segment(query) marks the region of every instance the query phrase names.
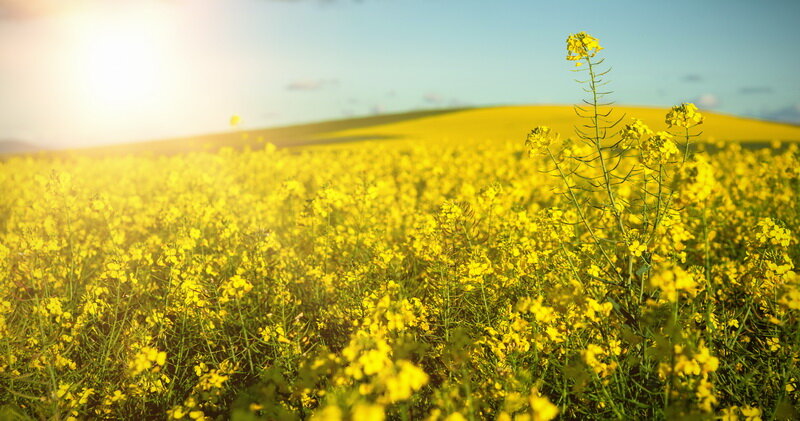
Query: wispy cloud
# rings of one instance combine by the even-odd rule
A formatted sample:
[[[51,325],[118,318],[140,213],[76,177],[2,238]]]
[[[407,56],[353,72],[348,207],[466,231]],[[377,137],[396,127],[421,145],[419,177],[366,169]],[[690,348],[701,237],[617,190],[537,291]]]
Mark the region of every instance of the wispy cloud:
[[[698,106],[698,107],[706,109],[713,109],[719,107],[721,102],[718,96],[714,94],[709,93],[705,93],[694,98],[690,101]]]
[[[319,90],[333,86],[335,86],[339,83],[337,79],[311,79],[307,80],[297,80],[290,83],[286,86],[286,89],[292,91],[314,91]]]
[[[705,81],[702,75],[696,74],[686,74],[680,79],[683,81],[692,83]]]

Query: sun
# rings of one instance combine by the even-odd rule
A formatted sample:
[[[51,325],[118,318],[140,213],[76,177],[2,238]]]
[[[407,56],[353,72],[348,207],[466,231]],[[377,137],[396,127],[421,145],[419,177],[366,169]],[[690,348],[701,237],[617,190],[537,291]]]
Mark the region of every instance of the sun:
[[[164,17],[159,11],[140,5],[133,4],[128,7],[102,9],[84,13],[74,21],[74,36],[71,58],[75,86],[83,108],[102,117],[108,117],[112,115],[141,113],[146,108],[155,104],[170,82],[171,59],[167,46],[169,42],[168,26],[164,21]]]

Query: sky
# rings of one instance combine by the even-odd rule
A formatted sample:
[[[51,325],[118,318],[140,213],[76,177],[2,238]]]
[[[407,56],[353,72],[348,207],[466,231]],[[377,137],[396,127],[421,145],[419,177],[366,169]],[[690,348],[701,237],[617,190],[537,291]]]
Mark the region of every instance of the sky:
[[[55,148],[126,142],[227,131],[231,115],[241,115],[243,129],[424,109],[524,104],[573,104],[583,97],[566,57],[565,40],[570,33],[585,31],[600,39],[606,61],[611,67],[611,99],[626,105],[670,106],[687,100],[717,112],[800,123],[800,56],[796,45],[800,35],[800,0],[557,1],[467,0],[0,0],[0,140],[17,140]]]

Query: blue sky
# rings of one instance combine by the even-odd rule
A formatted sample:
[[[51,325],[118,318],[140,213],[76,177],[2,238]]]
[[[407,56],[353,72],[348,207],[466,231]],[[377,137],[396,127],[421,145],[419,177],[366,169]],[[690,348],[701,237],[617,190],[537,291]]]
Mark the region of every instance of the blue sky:
[[[565,36],[583,30],[599,38],[612,73],[613,99],[622,104],[667,106],[686,100],[725,113],[800,121],[800,58],[796,44],[800,36],[800,1],[654,1],[370,0],[72,0],[0,0],[0,139],[16,139],[52,146],[86,145],[225,131],[230,114],[239,113],[246,128],[419,109],[509,104],[574,103],[581,99],[581,89],[573,82],[572,65],[565,60]]]

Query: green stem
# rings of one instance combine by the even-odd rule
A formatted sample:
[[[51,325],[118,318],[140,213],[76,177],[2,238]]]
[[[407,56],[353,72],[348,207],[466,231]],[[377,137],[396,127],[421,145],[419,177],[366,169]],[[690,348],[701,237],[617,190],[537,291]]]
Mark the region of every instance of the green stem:
[[[554,163],[558,172],[566,187],[573,205],[578,213],[580,219],[608,263],[614,271],[614,272],[621,281],[624,279],[617,269],[613,261],[608,254],[586,218],[574,192],[558,162],[552,154],[549,148],[547,148],[547,152],[550,158]]]

